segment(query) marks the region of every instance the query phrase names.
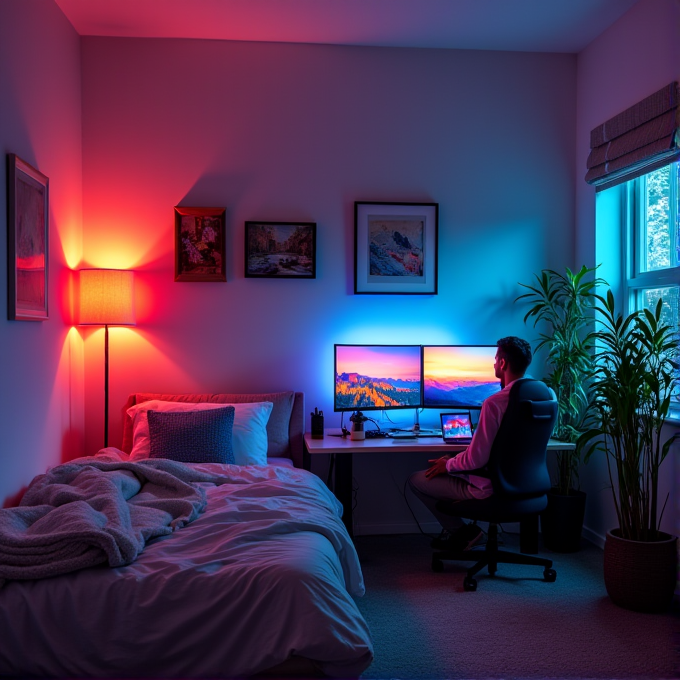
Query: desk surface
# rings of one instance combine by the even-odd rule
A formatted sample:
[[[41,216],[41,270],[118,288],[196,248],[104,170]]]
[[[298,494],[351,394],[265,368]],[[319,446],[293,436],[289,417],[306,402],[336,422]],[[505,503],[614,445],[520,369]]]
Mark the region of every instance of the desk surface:
[[[428,437],[409,439],[375,438],[360,440],[352,440],[348,437],[336,436],[340,434],[340,429],[326,429],[324,439],[313,439],[308,431],[304,436],[305,444],[309,454],[356,453],[384,453],[401,450],[415,452],[430,452],[442,454],[453,453],[465,449],[465,445],[450,445],[443,443],[441,437]],[[548,450],[570,450],[575,448],[574,444],[550,440],[547,447]]]

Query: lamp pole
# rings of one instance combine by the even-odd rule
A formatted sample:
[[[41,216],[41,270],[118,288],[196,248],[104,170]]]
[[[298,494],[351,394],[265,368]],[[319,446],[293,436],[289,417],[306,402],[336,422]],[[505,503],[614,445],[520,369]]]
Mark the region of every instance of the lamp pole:
[[[104,448],[108,447],[108,432],[109,430],[108,425],[109,403],[109,328],[108,324],[105,324],[105,369],[104,390],[105,394],[104,435]]]

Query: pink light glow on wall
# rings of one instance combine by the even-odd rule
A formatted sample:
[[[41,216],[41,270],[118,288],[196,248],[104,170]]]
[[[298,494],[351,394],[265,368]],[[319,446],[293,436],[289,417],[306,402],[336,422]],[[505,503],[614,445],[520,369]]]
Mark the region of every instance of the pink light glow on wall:
[[[570,129],[572,57],[481,54],[473,56],[434,50],[403,50],[188,40],[82,39],[83,120],[83,266],[136,269],[137,309],[136,350],[116,361],[117,343],[112,335],[111,442],[116,435],[115,412],[131,392],[248,392],[298,389],[310,404],[333,411],[333,344],[401,344],[501,337],[512,319],[480,304],[544,263],[547,248],[561,254],[569,251],[569,188],[535,169],[544,168],[566,142],[554,132]],[[441,266],[439,296],[353,296],[353,201],[366,199],[438,202],[456,214],[458,222],[440,224],[440,254],[463,236],[465,252],[454,273]],[[253,280],[244,278],[245,221],[315,222],[317,226],[317,278],[310,281]],[[174,282],[174,206],[225,206],[227,283]],[[496,94],[485,92],[479,102],[479,83],[500,78],[513,97],[503,123],[514,134],[503,138],[503,155],[513,159],[514,174],[494,188],[498,199],[489,205],[480,186],[467,182],[463,193],[451,187],[450,176],[465,176],[471,159],[479,158],[479,139],[487,121],[479,112],[493,110]],[[86,380],[86,424],[94,445],[99,439],[101,344],[87,342],[86,355],[93,354]],[[485,246],[497,225],[532,244],[523,259],[502,267]],[[450,320],[450,299],[462,280],[476,281],[475,295],[456,295],[457,319]],[[472,133],[461,138],[448,135],[452,122]],[[394,92],[422,93],[426,99],[404,95],[394,107]],[[416,363],[405,375],[418,381]],[[496,149],[498,141],[487,141],[483,149]],[[550,218],[549,242],[542,226]],[[441,87],[454,76],[457,87]],[[386,375],[398,368],[390,361]],[[472,97],[476,107],[463,106]]]

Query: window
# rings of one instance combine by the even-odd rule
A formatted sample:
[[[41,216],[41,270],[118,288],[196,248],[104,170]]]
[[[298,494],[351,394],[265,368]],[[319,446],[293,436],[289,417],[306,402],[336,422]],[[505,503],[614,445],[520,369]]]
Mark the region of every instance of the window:
[[[625,289],[629,312],[645,308],[654,309],[659,299],[663,299],[663,320],[680,331],[680,162],[675,162],[628,182],[625,189],[628,232],[626,236],[627,254]],[[674,417],[680,417],[680,394],[673,409]]]
[[[642,261],[640,271],[651,272],[678,266],[678,217],[678,163],[673,163],[639,178],[642,212],[640,222],[640,228]]]
[[[617,311],[627,314],[647,308],[654,308],[661,298],[663,318],[676,332],[676,345],[680,339],[680,116],[680,83],[674,81],[592,129],[590,135],[590,153],[587,160],[586,182],[596,187],[595,261],[599,266],[598,275],[605,279],[623,308]],[[675,402],[673,417],[680,420],[680,397]]]
[[[628,182],[628,232],[627,239],[628,247],[627,286],[629,311],[653,306],[661,296],[664,300],[664,307],[668,320],[677,327],[679,322],[680,282],[680,225],[679,216],[680,162],[675,162]]]

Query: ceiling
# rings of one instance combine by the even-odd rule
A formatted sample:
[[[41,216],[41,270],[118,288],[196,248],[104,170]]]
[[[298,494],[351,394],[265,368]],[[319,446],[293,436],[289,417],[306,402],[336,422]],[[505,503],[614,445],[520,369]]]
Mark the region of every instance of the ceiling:
[[[578,53],[634,5],[639,0],[54,0],[80,35],[158,38],[178,38],[380,46]]]

